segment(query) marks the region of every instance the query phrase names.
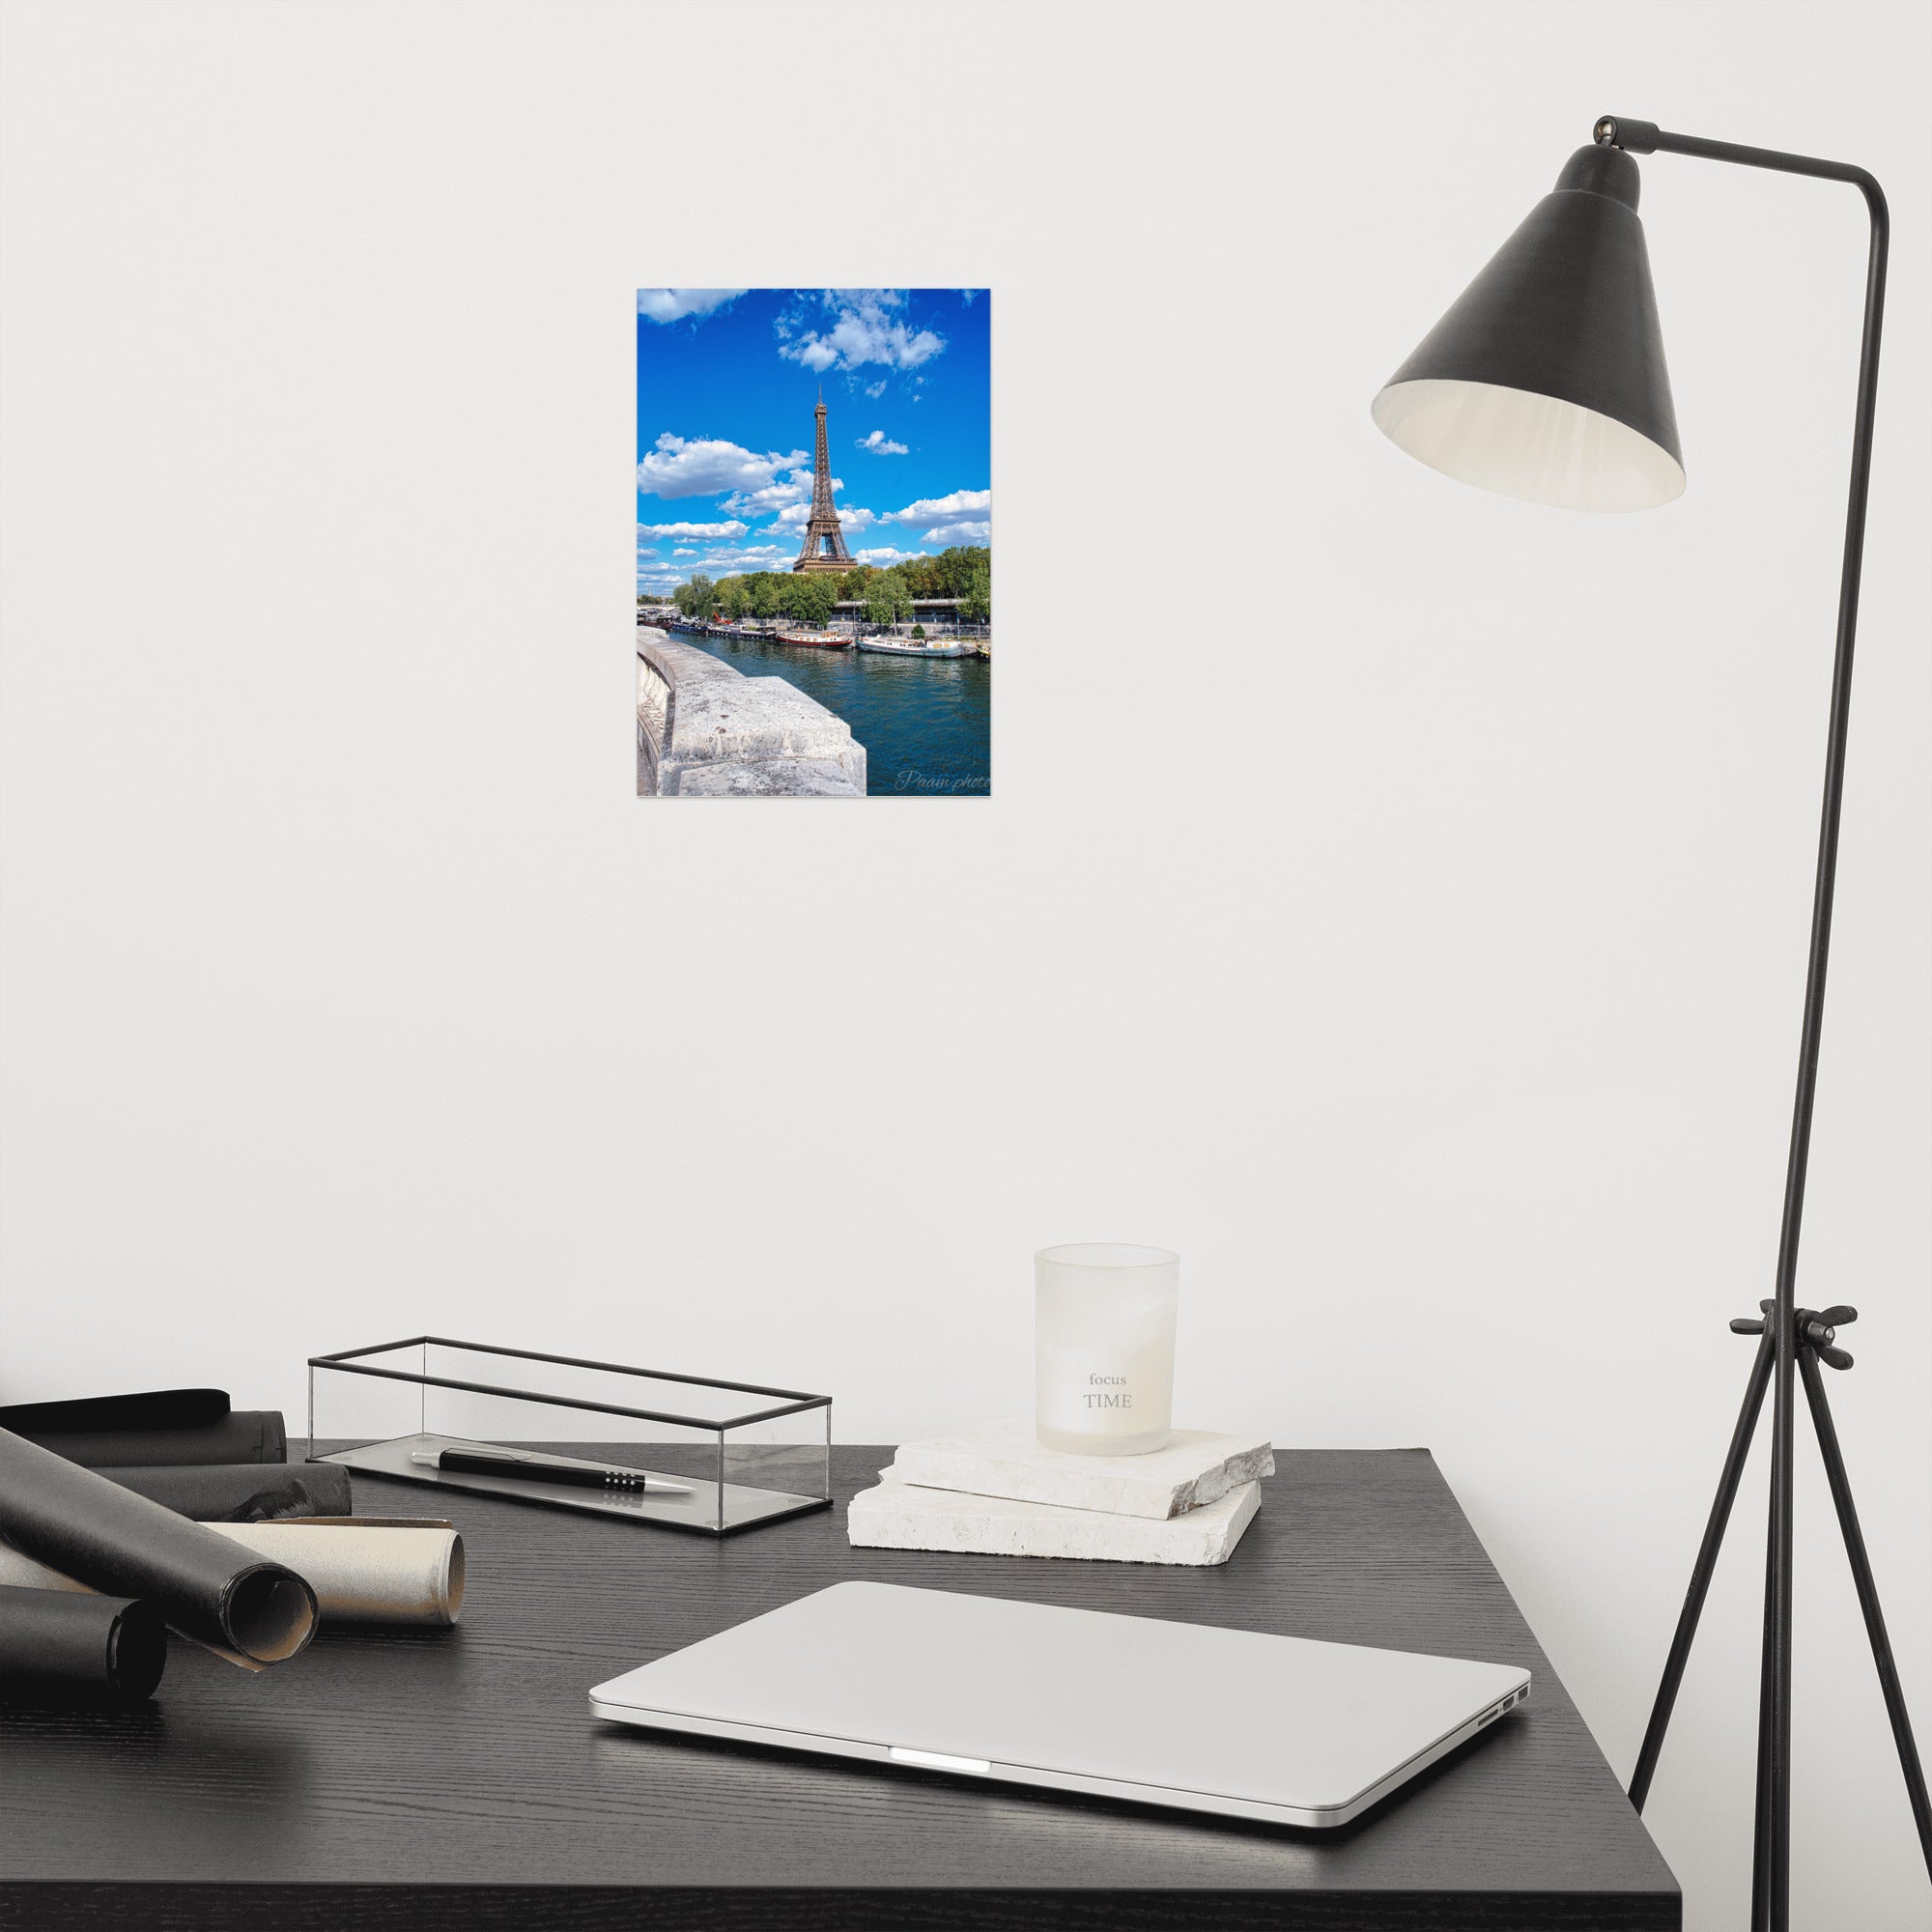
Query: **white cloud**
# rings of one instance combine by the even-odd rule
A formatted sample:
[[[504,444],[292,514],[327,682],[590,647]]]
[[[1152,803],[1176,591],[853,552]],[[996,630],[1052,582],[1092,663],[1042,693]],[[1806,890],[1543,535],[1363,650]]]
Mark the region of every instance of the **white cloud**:
[[[651,538],[722,539],[736,539],[748,533],[749,526],[734,520],[717,523],[677,522],[658,525],[637,525],[639,536]]]
[[[691,316],[704,316],[728,303],[747,291],[740,289],[641,289],[637,292],[638,313],[659,324],[667,324]]]
[[[984,545],[990,542],[990,523],[986,521],[975,522],[964,522],[928,529],[920,537],[923,543],[939,545],[943,548],[953,545]]]
[[[665,432],[638,468],[638,490],[666,498],[737,491],[757,491],[771,484],[778,469],[810,465],[805,451],[757,455],[728,441],[701,439],[687,440]]]
[[[785,482],[773,482],[759,489],[728,497],[722,506],[725,511],[753,517],[810,499],[813,484],[813,471],[810,469],[793,469]],[[841,479],[833,478],[834,490],[843,487]]]
[[[857,535],[880,521],[869,509],[850,506],[838,506],[838,513],[842,529],[847,536]],[[810,506],[808,501],[791,506],[781,512],[774,526],[801,532],[810,521]]]
[[[865,438],[857,441],[856,447],[880,455],[903,455],[909,453],[908,445],[887,439],[881,430],[875,429]]]
[[[696,562],[684,565],[685,569],[696,569],[710,575],[742,574],[789,565],[797,554],[794,548],[773,544],[745,546],[739,549],[714,550],[700,555],[696,552],[685,554],[696,557]]]
[[[890,547],[858,551],[854,554],[856,562],[883,567],[920,555],[922,553],[905,552]]]
[[[882,379],[875,383],[865,386],[864,393],[867,398],[876,400],[883,394],[887,386],[887,379]]]
[[[699,554],[696,549],[686,547],[674,548],[671,554],[673,557],[693,557]]]
[[[890,514],[882,521],[916,526],[935,526],[965,516],[984,516],[990,512],[991,493],[986,491],[956,491],[943,497],[919,500],[899,511]]]
[[[917,367],[943,352],[946,340],[929,329],[913,330],[891,311],[902,305],[904,297],[894,290],[827,291],[822,295],[823,307],[836,313],[838,320],[826,331],[807,330],[799,341],[781,341],[780,355],[820,373],[836,368],[851,371],[870,362],[903,370]]]

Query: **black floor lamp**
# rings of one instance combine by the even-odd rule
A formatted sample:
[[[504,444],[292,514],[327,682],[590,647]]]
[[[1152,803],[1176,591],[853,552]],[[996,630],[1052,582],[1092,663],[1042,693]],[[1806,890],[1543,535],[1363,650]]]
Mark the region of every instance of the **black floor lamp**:
[[[1850,1368],[1834,1330],[1857,1318],[1850,1307],[1814,1311],[1795,1306],[1795,1282],[1826,980],[1889,240],[1888,205],[1874,177],[1856,166],[1665,132],[1649,123],[1605,116],[1541,202],[1374,400],[1374,420],[1397,444],[1435,469],[1502,494],[1558,507],[1619,512],[1653,507],[1678,497],[1686,483],[1642,228],[1636,213],[1640,172],[1632,155],[1665,152],[1847,183],[1860,188],[1869,212],[1871,236],[1806,989],[1774,1300],[1731,1327],[1762,1338],[1630,1790],[1637,1809],[1645,1800],[1767,1387],[1775,1387],[1770,1522],[1760,1709],[1752,1927],[1785,1932],[1789,1922],[1792,1488],[1797,1382],[1802,1379],[1839,1519],[1928,1869],[1932,1869],[1932,1811],[1818,1366]]]

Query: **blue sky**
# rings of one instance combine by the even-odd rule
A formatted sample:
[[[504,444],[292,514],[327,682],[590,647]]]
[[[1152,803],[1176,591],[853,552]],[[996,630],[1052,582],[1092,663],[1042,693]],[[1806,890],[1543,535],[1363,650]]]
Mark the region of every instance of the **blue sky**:
[[[815,403],[822,384],[836,498],[848,548],[858,559],[883,565],[952,545],[990,543],[989,361],[990,296],[983,290],[639,290],[638,295],[638,590],[666,591],[692,576],[789,568],[800,551],[811,496]]]

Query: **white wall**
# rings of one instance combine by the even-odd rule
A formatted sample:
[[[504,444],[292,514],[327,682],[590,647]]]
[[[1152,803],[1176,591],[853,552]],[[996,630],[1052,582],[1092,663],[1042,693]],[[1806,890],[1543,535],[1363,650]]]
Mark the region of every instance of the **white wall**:
[[[1861,296],[1863,214],[1852,191],[1662,157],[1644,163],[1646,216],[1691,483],[1679,505],[1627,521],[1545,513],[1447,484],[1373,433],[1369,397],[1607,111],[1865,161],[1891,188],[1897,223],[1837,927],[1802,1292],[1865,1310],[1833,1394],[1921,1732],[1932,1732],[1927,1399],[1932,939],[1928,763],[1927,13],[1907,8],[894,8],[29,6],[6,14],[4,1398],[207,1379],[298,1412],[306,1355],[425,1328],[832,1389],[844,1440],[894,1440],[1026,1404],[1033,1248],[1095,1234],[1172,1243],[1184,1256],[1183,1417],[1301,1444],[1431,1444],[1620,1774],[1630,1765],[1750,1355],[1723,1325],[1770,1291],[1794,1064]],[[1000,639],[992,800],[652,808],[630,796],[633,287],[882,281],[994,288]],[[1801,1442],[1796,1913],[1804,1925],[1922,1925],[1926,1888],[1815,1459]],[[1698,1931],[1741,1922],[1747,1885],[1761,1464],[1716,1594],[1650,1812]]]

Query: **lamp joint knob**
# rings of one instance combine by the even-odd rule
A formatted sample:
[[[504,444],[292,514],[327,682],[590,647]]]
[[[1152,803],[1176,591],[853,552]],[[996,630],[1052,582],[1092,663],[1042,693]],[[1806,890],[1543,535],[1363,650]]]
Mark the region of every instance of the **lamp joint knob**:
[[[1656,152],[1660,129],[1656,124],[1619,116],[1606,115],[1599,118],[1593,129],[1593,139],[1599,145],[1615,147],[1632,154],[1650,154]]]

